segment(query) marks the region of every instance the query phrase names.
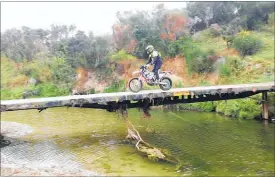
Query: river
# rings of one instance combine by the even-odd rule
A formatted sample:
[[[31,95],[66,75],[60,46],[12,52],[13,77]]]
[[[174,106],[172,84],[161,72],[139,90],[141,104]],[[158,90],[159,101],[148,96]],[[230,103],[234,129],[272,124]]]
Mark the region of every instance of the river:
[[[40,113],[36,110],[32,110],[9,112],[1,113],[1,121],[10,121],[27,124],[33,127],[34,132],[23,139],[34,144],[39,142],[50,141],[56,142],[57,148],[68,151],[76,157],[77,161],[83,165],[85,169],[108,175],[117,176],[133,175],[138,176],[231,176],[270,176],[274,175],[274,123],[266,123],[254,120],[241,120],[233,118],[229,118],[215,113],[203,113],[187,111],[180,111],[160,109],[151,109],[152,119],[142,119],[142,113],[135,109],[129,110],[129,119],[136,127],[144,140],[157,147],[168,150],[180,162],[178,165],[161,162],[155,162],[138,153],[134,146],[124,141],[127,132],[125,125],[117,113],[112,113],[104,110],[69,108],[54,108],[45,110]]]

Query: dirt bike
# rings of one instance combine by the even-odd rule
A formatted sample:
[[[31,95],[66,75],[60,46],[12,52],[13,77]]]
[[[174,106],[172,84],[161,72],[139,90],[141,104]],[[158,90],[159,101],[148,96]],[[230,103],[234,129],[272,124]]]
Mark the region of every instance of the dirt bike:
[[[129,85],[130,92],[131,91],[136,93],[143,89],[143,82],[145,82],[150,86],[159,85],[160,88],[165,91],[171,89],[172,85],[172,81],[169,77],[170,73],[171,74],[173,73],[169,71],[160,71],[159,74],[159,82],[156,82],[156,77],[154,73],[148,70],[146,66],[142,66],[140,69],[140,70],[133,72],[133,76],[135,74],[139,74],[139,77],[135,77],[130,80],[128,85]]]

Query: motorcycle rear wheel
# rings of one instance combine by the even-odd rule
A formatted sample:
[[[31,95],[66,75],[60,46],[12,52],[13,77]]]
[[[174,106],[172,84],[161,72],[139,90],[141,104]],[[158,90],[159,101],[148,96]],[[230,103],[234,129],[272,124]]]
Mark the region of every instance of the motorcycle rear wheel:
[[[167,83],[164,85],[165,84],[161,85],[163,84],[159,84],[159,86],[162,90],[166,91],[171,89],[172,85],[172,80],[168,77],[165,77],[161,78],[160,82]]]

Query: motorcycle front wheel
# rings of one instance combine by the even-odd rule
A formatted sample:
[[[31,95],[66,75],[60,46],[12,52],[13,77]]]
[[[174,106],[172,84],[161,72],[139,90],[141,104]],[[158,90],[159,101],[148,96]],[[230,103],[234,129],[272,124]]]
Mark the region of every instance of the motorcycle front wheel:
[[[140,80],[138,79],[140,78],[132,78],[129,82],[129,87],[130,91],[137,93],[138,92],[142,89],[143,85],[142,81]]]

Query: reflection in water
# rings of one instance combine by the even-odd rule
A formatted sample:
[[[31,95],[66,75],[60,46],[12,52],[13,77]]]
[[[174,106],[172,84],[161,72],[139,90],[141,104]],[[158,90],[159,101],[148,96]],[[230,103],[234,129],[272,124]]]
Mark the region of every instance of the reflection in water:
[[[70,108],[56,108],[46,110],[40,113],[34,110],[11,112],[4,112],[2,115],[2,120],[29,124],[35,129],[35,133],[25,138],[34,142],[39,142],[50,139],[57,143],[58,148],[69,151],[77,157],[78,161],[82,162],[87,169],[112,175],[139,175],[156,176],[195,175],[193,176],[206,175],[230,176],[243,175],[247,176],[264,175],[269,176],[274,174],[274,123],[270,124],[262,123],[252,120],[242,120],[227,118],[214,113],[201,113],[182,111],[171,111],[155,110],[151,111],[152,117],[150,120],[146,119],[140,119],[142,113],[134,109],[129,111],[129,118],[139,131],[144,140],[157,147],[162,148],[167,150],[180,161],[180,164],[176,165],[152,161],[138,153],[134,146],[124,141],[127,131],[122,120],[118,118],[117,114],[102,110]]]

